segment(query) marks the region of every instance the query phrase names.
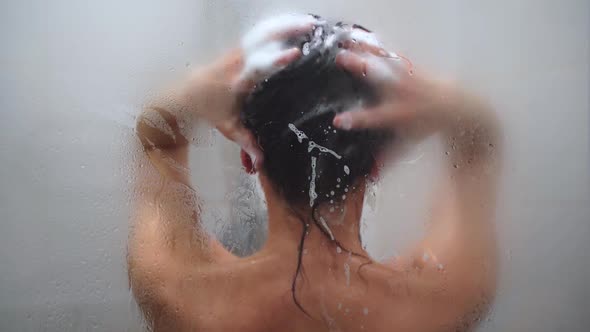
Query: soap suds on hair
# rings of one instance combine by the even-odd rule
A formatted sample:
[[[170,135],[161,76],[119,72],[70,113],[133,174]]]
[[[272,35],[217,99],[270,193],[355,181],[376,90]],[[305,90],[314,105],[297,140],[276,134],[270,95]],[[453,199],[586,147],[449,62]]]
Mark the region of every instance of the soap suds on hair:
[[[309,189],[310,206],[311,208],[314,204],[316,197],[317,199],[317,193],[315,192],[315,188],[316,168],[316,161],[317,161],[316,157],[312,156],[311,159],[311,171],[312,171]]]
[[[289,129],[295,133],[300,144],[301,142],[302,144],[303,139],[308,139],[307,135],[302,131],[298,130],[292,123],[289,123],[288,126]]]
[[[265,77],[271,76],[282,68],[276,65],[276,62],[284,55],[286,50],[283,50],[282,44],[278,42],[271,42],[256,49],[251,52],[245,57],[244,64],[240,77],[243,79],[252,77],[256,80],[259,80]]]
[[[284,67],[277,65],[277,61],[291,49],[285,45],[285,40],[277,40],[282,32],[286,32],[293,30],[310,28],[314,24],[316,25],[322,23],[314,17],[310,15],[292,14],[286,14],[270,18],[262,21],[254,26],[242,39],[241,43],[244,54],[244,66],[240,75],[241,80],[248,78],[256,81],[261,80],[272,75]]]
[[[313,141],[309,140],[308,152],[311,152],[314,148],[318,148],[319,151],[325,153],[329,153],[331,154],[338,159],[341,159],[342,157],[334,151],[318,144]]]
[[[379,48],[383,48],[383,46],[374,33],[365,31],[357,28],[353,28],[349,35],[352,40],[353,38],[353,41],[359,41],[364,43],[368,45],[374,46]]]
[[[334,156],[335,158],[340,159],[343,157],[334,151],[330,149],[320,145],[309,139],[309,137],[302,131],[297,128],[294,124],[290,123],[289,122],[288,127],[296,136],[300,144],[301,143],[303,142],[303,139],[307,139],[309,140],[308,145],[308,153],[312,151],[316,147],[320,152],[324,153],[328,153]]]
[[[280,15],[264,20],[256,24],[242,39],[241,43],[243,48],[246,53],[249,53],[269,40],[275,33],[285,29],[285,27],[293,27],[295,30],[297,27],[304,28],[310,24],[316,24],[320,22],[314,17],[310,15],[294,14],[283,14],[285,15]]]

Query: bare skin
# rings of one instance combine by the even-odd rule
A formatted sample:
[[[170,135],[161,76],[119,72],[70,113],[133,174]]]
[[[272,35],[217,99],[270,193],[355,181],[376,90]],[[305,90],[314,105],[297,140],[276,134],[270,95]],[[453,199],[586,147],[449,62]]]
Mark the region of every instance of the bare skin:
[[[344,113],[335,118],[334,125],[343,129],[366,127],[390,127],[401,133],[408,146],[436,133],[446,147],[447,173],[436,186],[429,228],[426,237],[392,262],[382,263],[340,251],[311,221],[304,247],[303,272],[297,282],[297,298],[309,316],[296,306],[291,292],[303,226],[299,216],[309,216],[309,211],[291,206],[279,196],[264,173],[264,163],[251,134],[239,123],[237,106],[251,85],[235,83],[243,65],[242,52],[234,51],[192,74],[162,100],[146,107],[138,122],[137,131],[144,153],[136,158],[137,165],[143,165],[136,175],[136,212],[129,242],[129,275],[133,293],[154,331],[459,331],[472,329],[493,299],[496,286],[496,263],[493,215],[501,154],[499,125],[486,104],[451,84],[438,82],[420,74],[408,75],[405,68],[369,45],[347,45],[337,59],[338,64],[353,74],[361,75],[378,86],[384,97],[381,106],[354,113]],[[267,202],[269,217],[268,240],[262,250],[250,257],[240,258],[232,255],[202,229],[198,194],[191,185],[188,157],[192,128],[198,120],[206,121],[242,147],[242,161],[247,172],[258,172]],[[359,179],[356,192],[347,199],[342,223],[329,225],[333,234],[348,250],[368,256],[359,243],[359,223],[364,197],[364,179]],[[375,61],[381,61],[397,74],[395,80],[383,80],[373,76]],[[298,58],[300,52],[288,49],[275,65],[281,67]]]

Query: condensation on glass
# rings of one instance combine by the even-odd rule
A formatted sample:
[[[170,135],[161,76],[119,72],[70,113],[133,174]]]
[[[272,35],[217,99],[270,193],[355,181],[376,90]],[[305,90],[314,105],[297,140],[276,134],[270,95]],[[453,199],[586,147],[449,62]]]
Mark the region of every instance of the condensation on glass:
[[[0,331],[141,331],[146,326],[129,289],[126,261],[128,228],[134,191],[129,188],[139,170],[128,165],[136,152],[133,146],[135,119],[145,99],[157,92],[151,89],[166,84],[234,44],[248,27],[266,14],[288,10],[318,13],[360,22],[379,33],[383,41],[424,66],[446,72],[490,99],[503,120],[505,157],[496,214],[500,271],[495,302],[479,331],[585,331],[589,328],[587,284],[590,274],[587,259],[590,209],[588,90],[590,11],[587,1],[447,1],[435,2],[369,1],[362,4],[332,1],[271,2],[267,1],[136,1],[124,4],[110,0],[92,4],[58,0],[50,2],[33,0],[0,4],[3,50],[0,56],[2,127],[0,134],[1,175],[0,204]],[[238,150],[213,130],[202,129],[191,149],[191,163],[200,169],[191,176],[201,192],[203,224],[232,252],[242,257],[255,253],[266,241],[266,208],[258,182],[241,170]],[[378,181],[367,188],[362,226],[363,244],[375,259],[389,259],[423,235],[432,212],[423,208],[431,197],[432,183],[437,179],[441,161],[434,156],[445,148],[429,139],[395,162]],[[361,313],[370,316],[373,310],[363,308]]]

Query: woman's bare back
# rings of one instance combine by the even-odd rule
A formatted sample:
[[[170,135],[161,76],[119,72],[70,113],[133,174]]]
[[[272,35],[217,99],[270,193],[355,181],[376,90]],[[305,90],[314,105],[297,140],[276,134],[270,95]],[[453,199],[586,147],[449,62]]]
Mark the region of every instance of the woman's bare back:
[[[378,128],[400,129],[409,143],[438,133],[446,151],[444,155],[445,174],[437,185],[430,214],[430,226],[422,239],[387,265],[372,261],[360,244],[360,223],[368,168],[359,168],[357,154],[372,147],[369,140],[346,157],[350,164],[336,170],[346,175],[358,173],[348,181],[351,189],[342,194],[336,216],[319,224],[314,212],[328,205],[330,190],[315,186],[315,162],[324,151],[306,134],[290,138],[294,146],[307,140],[299,155],[278,149],[282,154],[275,162],[286,156],[313,169],[309,177],[302,171],[288,181],[290,187],[303,186],[296,189],[277,186],[277,172],[272,177],[262,165],[261,152],[251,131],[245,128],[239,117],[245,90],[239,90],[260,79],[260,71],[246,71],[242,51],[235,51],[192,73],[182,85],[146,108],[138,119],[137,133],[143,149],[134,161],[137,165],[135,214],[129,242],[129,276],[133,293],[149,324],[157,331],[464,331],[474,326],[494,297],[496,277],[495,241],[493,219],[501,150],[499,125],[488,106],[462,90],[419,75],[404,73],[393,55],[359,40],[352,43],[347,39],[334,61],[340,70],[369,81],[384,93],[379,109],[340,113],[324,126],[333,126],[339,130],[317,130],[313,124],[307,127],[318,136],[327,134],[350,138],[348,131]],[[267,243],[260,252],[245,258],[234,257],[202,227],[199,193],[191,184],[188,156],[196,119],[202,119],[215,126],[228,138],[242,146],[241,157],[245,172],[257,173],[268,206],[269,230]],[[316,18],[307,17],[262,38],[262,42],[310,32]],[[302,56],[298,48],[280,49],[266,73],[270,74]],[[401,75],[395,80],[383,80],[380,70]],[[339,147],[341,153],[357,143],[356,138]],[[328,162],[346,158],[333,151]],[[368,34],[353,24],[354,33]],[[295,204],[294,198],[303,198],[303,204]],[[292,134],[285,123],[280,129]],[[318,196],[314,190],[329,190]],[[257,121],[265,128],[269,121]]]

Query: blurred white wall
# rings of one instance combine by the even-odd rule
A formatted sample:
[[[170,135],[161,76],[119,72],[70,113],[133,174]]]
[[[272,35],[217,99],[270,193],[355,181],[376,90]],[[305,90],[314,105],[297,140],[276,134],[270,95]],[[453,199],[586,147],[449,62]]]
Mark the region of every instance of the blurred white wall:
[[[142,326],[128,289],[125,266],[130,170],[124,163],[131,152],[133,118],[150,89],[179,75],[235,43],[244,30],[263,15],[285,10],[311,12],[358,22],[377,32],[390,48],[410,57],[415,63],[461,81],[492,100],[501,114],[506,128],[507,157],[498,220],[502,265],[500,289],[491,317],[482,324],[481,331],[587,331],[590,327],[590,261],[589,116],[590,3],[586,0],[560,0],[322,1],[268,1],[104,0],[99,2],[22,0],[0,2],[0,115],[0,180],[0,331],[139,331]],[[417,161],[398,165],[383,181],[365,234],[370,248],[376,255],[390,254],[420,234],[426,194],[437,163],[427,153],[435,147],[427,142],[409,157]],[[235,150],[209,133],[193,159],[203,165],[195,176],[196,185],[211,188],[204,194],[213,211],[210,223],[227,215],[227,192],[239,172]]]

